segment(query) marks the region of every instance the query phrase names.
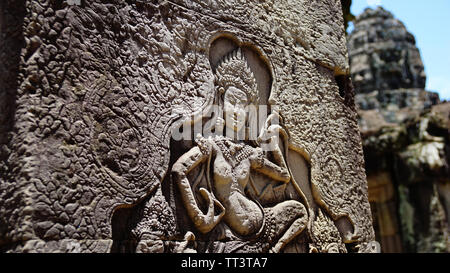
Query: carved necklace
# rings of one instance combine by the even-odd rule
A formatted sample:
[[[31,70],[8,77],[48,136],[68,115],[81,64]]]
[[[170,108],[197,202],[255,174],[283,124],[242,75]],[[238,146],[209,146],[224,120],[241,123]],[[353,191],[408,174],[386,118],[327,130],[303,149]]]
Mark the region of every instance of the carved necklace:
[[[216,145],[218,146],[224,157],[228,162],[232,163],[233,167],[244,160],[249,158],[251,156],[252,152],[252,148],[248,147],[247,145],[243,143],[241,144],[237,144],[226,138],[221,138],[216,140]]]

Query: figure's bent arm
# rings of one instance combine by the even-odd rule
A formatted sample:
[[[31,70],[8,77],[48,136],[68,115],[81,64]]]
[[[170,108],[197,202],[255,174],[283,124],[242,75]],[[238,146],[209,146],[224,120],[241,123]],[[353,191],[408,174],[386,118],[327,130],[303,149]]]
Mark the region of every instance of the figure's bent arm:
[[[177,184],[181,194],[183,203],[185,206],[189,216],[194,223],[197,229],[203,233],[209,232],[217,223],[223,215],[224,211],[218,216],[214,216],[214,205],[218,205],[222,209],[221,205],[216,202],[210,193],[203,189],[200,192],[208,204],[208,211],[206,215],[201,211],[197,204],[190,184],[187,175],[190,172],[200,164],[206,161],[208,156],[203,154],[198,147],[194,147],[189,151],[179,158],[172,168],[172,174]]]
[[[265,175],[277,181],[284,182],[286,183],[290,181],[291,177],[280,150],[278,146],[273,152],[275,160],[279,164],[275,164],[266,157],[265,158],[261,149],[255,149],[255,155],[251,158],[252,168]]]
[[[287,168],[282,166],[277,166],[279,165],[275,164],[266,158],[265,157],[263,167],[257,170],[260,172],[268,176],[273,179],[278,181],[287,183],[290,181],[291,177]]]

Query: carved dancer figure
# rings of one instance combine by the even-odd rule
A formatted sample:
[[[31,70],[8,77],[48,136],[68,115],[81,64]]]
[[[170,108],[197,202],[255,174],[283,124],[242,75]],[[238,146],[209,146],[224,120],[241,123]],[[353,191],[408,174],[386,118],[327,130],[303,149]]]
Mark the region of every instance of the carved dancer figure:
[[[288,243],[303,231],[307,224],[307,210],[303,204],[294,200],[285,201],[269,208],[263,208],[257,201],[246,195],[246,188],[250,182],[250,176],[252,172],[258,172],[276,181],[288,183],[292,180],[278,143],[278,135],[276,131],[282,128],[277,125],[272,125],[262,133],[267,135],[268,130],[272,132],[270,142],[274,147],[272,154],[273,161],[269,160],[267,154],[259,147],[254,147],[243,141],[233,138],[217,135],[206,138],[198,136],[197,145],[180,157],[172,167],[172,176],[180,191],[183,203],[191,220],[199,231],[205,234],[211,232],[222,220],[239,238],[244,238],[242,244],[226,248],[225,252],[278,252]],[[237,134],[243,130],[247,121],[246,107],[257,102],[258,93],[255,79],[242,53],[238,49],[229,57],[224,59],[216,71],[216,80],[225,118],[219,121],[216,130],[223,126]],[[196,201],[196,193],[188,178],[189,173],[202,164],[207,164],[207,169],[211,167],[213,176],[207,189],[203,187],[197,190],[208,206],[207,212],[203,213]]]

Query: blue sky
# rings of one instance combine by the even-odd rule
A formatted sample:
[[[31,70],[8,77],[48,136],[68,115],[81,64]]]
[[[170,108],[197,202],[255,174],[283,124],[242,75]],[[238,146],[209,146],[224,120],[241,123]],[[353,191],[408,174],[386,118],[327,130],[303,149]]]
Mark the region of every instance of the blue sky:
[[[441,100],[450,100],[450,0],[433,0],[429,1],[421,0],[353,0],[351,11],[354,15],[358,15],[363,12],[366,7],[375,7],[380,4],[387,10],[393,13],[395,17],[403,22],[408,30],[416,37],[417,44],[422,56],[427,76],[427,81],[426,90],[439,92]]]

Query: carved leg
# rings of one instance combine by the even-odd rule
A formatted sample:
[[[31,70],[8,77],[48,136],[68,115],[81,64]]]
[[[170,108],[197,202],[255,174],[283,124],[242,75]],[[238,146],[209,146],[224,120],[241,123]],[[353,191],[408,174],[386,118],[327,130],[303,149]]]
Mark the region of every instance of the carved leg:
[[[281,232],[285,231],[284,232],[281,237],[276,244],[270,251],[272,253],[278,253],[293,239],[297,236],[304,230],[307,225],[307,212],[305,206],[299,202],[291,200],[293,201],[287,201],[277,205],[273,208],[275,217],[277,223],[275,228]],[[290,224],[289,228],[286,231],[285,227]]]
[[[306,218],[299,218],[294,221],[294,222],[289,228],[283,235],[277,243],[272,249],[270,252],[273,253],[279,253],[281,250],[283,248],[293,239],[297,236],[305,229],[307,222]]]
[[[197,252],[193,249],[190,249],[188,246],[190,243],[195,242],[196,237],[195,236],[192,232],[188,231],[185,235],[184,237],[184,241],[181,242],[178,246],[175,251],[175,253],[195,253]]]

